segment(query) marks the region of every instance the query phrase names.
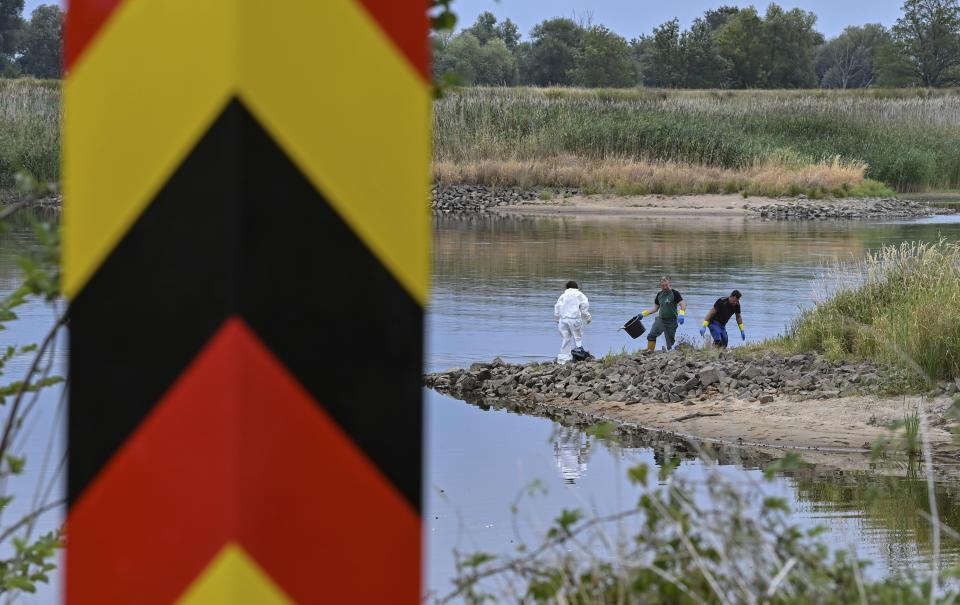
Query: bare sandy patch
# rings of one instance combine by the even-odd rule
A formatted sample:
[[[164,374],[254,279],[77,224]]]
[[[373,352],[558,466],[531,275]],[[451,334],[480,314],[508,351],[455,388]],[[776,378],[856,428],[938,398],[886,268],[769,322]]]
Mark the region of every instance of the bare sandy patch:
[[[960,452],[940,418],[949,401],[944,397],[932,400],[914,396],[889,397],[853,396],[841,398],[799,400],[783,397],[768,403],[749,402],[733,398],[713,398],[672,403],[644,403],[630,404],[606,401],[587,403],[560,398],[548,401],[553,406],[580,411],[615,422],[632,424],[646,429],[660,430],[708,441],[769,447],[843,451],[868,451],[877,438],[891,433],[885,428],[889,423],[903,420],[904,415],[919,408],[927,411],[930,445],[937,454],[952,455]]]
[[[500,212],[515,214],[588,215],[603,215],[614,216],[627,215],[671,217],[676,216],[684,217],[695,216],[734,217],[745,216],[750,206],[759,206],[769,202],[769,198],[750,197],[746,198],[738,194],[701,194],[679,196],[645,195],[616,196],[612,195],[575,195],[570,197],[541,200],[528,200],[517,204],[498,208]]]

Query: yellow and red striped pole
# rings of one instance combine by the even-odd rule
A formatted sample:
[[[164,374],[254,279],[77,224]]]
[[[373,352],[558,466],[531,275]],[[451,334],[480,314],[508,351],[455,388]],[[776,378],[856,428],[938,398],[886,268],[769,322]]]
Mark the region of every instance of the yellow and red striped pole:
[[[382,0],[305,0],[273,3],[232,0],[72,0],[67,15],[64,151],[64,272],[71,310],[67,603],[413,603],[419,601],[420,533],[422,310],[428,291],[429,102],[426,2]]]

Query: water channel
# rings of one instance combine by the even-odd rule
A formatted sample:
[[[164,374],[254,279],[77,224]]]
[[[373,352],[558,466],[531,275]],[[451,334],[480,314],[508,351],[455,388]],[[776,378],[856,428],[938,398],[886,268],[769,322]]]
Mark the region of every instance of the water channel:
[[[758,341],[784,332],[799,309],[810,305],[829,284],[825,267],[835,262],[855,259],[886,244],[960,238],[960,216],[943,216],[907,221],[865,222],[771,222],[742,218],[669,219],[609,216],[575,218],[563,217],[439,218],[434,221],[432,297],[427,311],[427,371],[438,371],[499,357],[511,363],[553,359],[560,345],[551,310],[567,279],[575,279],[589,298],[594,319],[586,332],[586,348],[598,356],[641,346],[616,328],[641,309],[651,307],[660,275],[668,275],[686,300],[689,320],[677,335],[697,343],[699,322],[715,299],[739,288],[748,341]],[[640,438],[618,445],[588,436],[582,427],[564,427],[550,419],[516,415],[497,405],[479,407],[425,390],[426,429],[425,534],[425,589],[436,597],[449,593],[455,569],[453,552],[511,555],[519,543],[534,544],[561,510],[576,508],[599,515],[620,512],[634,503],[640,491],[625,480],[626,468],[640,460],[655,466],[680,451],[684,460],[678,472],[690,481],[702,480],[709,468],[684,443]],[[930,526],[916,512],[925,508],[927,493],[915,469],[904,463],[877,465],[864,455],[818,457],[812,466],[763,483],[761,467],[774,458],[745,451],[724,454],[718,471],[735,483],[762,483],[766,492],[789,500],[798,525],[828,527],[827,542],[835,548],[855,548],[858,556],[874,561],[868,572],[876,578],[906,567],[930,565]],[[960,527],[960,482],[944,480],[935,488],[940,510],[948,525]],[[944,542],[947,563],[960,555],[960,543]],[[536,480],[538,487],[530,497],[528,487]]]
[[[883,245],[904,241],[960,238],[960,217],[942,217],[917,221],[786,223],[742,219],[516,218],[435,219],[432,297],[427,308],[426,371],[436,371],[497,357],[514,362],[553,359],[560,343],[552,320],[552,306],[567,279],[576,279],[589,297],[595,319],[588,329],[586,347],[597,355],[638,346],[616,328],[642,307],[650,307],[659,276],[667,273],[687,301],[689,322],[680,330],[681,337],[694,339],[699,319],[717,297],[740,288],[748,339],[754,341],[781,333],[799,308],[812,304],[825,263],[858,257]],[[638,435],[619,444],[588,436],[582,427],[563,426],[550,419],[517,415],[495,406],[482,408],[425,390],[424,547],[424,591],[444,595],[455,572],[453,552],[514,553],[518,537],[533,544],[563,508],[577,508],[599,514],[623,510],[635,502],[638,491],[624,480],[626,468],[640,460],[656,466],[675,454],[684,460],[678,472],[696,482],[709,471],[688,444]],[[762,467],[773,457],[731,447],[722,453],[720,471],[733,482],[762,484],[766,492],[789,499],[799,524],[828,526],[830,543],[839,548],[855,545],[860,556],[875,561],[870,573],[881,576],[905,565],[924,566],[930,557],[929,525],[915,512],[927,501],[923,485],[906,466],[879,468],[864,456],[820,461],[805,470],[789,473],[768,484],[760,481]],[[63,475],[56,472],[64,455],[63,420],[60,389],[54,387],[41,397],[21,444],[27,456],[26,474],[10,479],[8,491],[26,495],[3,512],[6,526],[28,510],[35,484],[64,492]],[[34,248],[28,221],[18,220],[0,238],[0,287],[5,295],[20,284],[15,257]],[[53,319],[45,305],[34,302],[17,309],[21,319],[2,332],[2,346],[39,341]],[[937,500],[946,523],[960,529],[960,483],[945,481],[937,485]],[[52,584],[16,602],[32,604],[59,602],[60,574],[54,573]],[[65,511],[59,507],[41,518],[34,534],[58,527]],[[9,381],[25,372],[27,359],[18,358],[4,369]],[[55,356],[55,372],[65,371],[67,352],[62,340]],[[944,550],[955,558],[960,545],[946,540]],[[42,459],[53,460],[41,477]]]

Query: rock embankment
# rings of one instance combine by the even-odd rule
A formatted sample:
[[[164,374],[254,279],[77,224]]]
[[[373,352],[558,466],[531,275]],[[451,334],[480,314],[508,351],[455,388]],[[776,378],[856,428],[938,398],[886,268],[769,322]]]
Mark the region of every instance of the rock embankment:
[[[481,185],[434,185],[431,191],[431,207],[434,214],[467,214],[491,212],[497,208],[516,204],[526,201],[537,199],[545,192],[551,196],[562,197],[566,195],[574,195],[580,193],[578,188],[545,188],[534,190],[524,190],[514,187],[489,187]]]
[[[894,392],[907,384],[907,377],[891,366],[869,362],[831,362],[815,354],[790,355],[770,354],[741,356],[728,351],[719,354],[715,351],[668,351],[561,365],[550,363],[506,364],[498,358],[490,363],[474,363],[467,369],[457,368],[424,376],[424,386],[461,398],[525,398],[539,402],[557,400],[608,401],[629,404],[654,404],[718,398],[730,398],[767,403],[779,398],[813,399]],[[956,392],[960,385],[960,378],[956,383],[942,383],[939,392]]]
[[[747,212],[764,219],[783,220],[873,219],[892,218],[910,218],[927,216],[935,214],[950,214],[956,211],[952,209],[934,207],[912,201],[889,198],[880,198],[821,200],[812,200],[800,197],[791,199],[781,198],[769,204],[747,208]]]

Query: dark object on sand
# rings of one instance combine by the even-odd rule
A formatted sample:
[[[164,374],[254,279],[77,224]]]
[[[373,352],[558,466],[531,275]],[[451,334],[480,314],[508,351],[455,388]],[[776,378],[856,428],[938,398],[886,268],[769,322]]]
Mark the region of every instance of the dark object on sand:
[[[574,361],[582,361],[593,358],[593,356],[581,346],[582,347],[577,347],[571,350],[571,356]]]

